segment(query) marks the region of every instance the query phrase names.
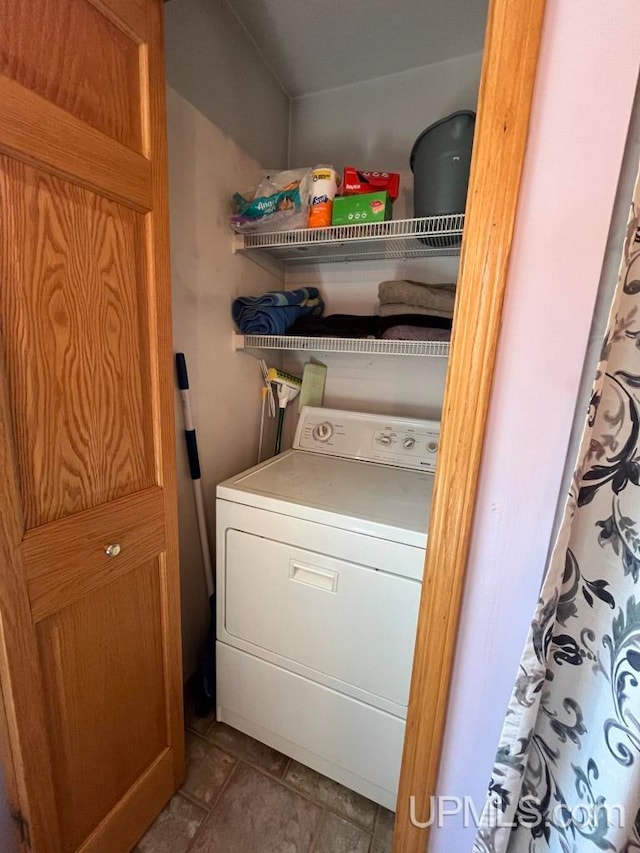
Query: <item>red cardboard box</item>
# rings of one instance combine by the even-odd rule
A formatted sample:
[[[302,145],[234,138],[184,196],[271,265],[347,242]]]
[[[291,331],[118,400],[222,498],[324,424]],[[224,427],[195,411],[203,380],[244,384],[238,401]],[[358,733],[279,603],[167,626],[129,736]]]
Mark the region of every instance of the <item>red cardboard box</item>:
[[[363,171],[357,170],[353,167],[344,167],[343,180],[341,191],[344,196],[383,191],[387,192],[390,200],[394,201],[398,197],[400,177],[399,173],[374,171]]]

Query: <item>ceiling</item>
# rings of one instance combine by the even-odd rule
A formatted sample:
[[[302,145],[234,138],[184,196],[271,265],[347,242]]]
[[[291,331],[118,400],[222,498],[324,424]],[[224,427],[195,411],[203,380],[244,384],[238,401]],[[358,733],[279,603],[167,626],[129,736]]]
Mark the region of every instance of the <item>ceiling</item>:
[[[291,98],[399,72],[482,50],[487,4],[486,0],[226,0],[227,4],[248,32],[279,82]]]

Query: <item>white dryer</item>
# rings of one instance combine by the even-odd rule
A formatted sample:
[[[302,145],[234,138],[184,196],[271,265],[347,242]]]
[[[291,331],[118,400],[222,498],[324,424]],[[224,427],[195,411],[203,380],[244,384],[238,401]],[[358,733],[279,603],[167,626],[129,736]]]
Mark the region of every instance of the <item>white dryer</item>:
[[[307,407],[301,414],[292,449],[220,484],[217,490],[217,717],[221,720],[391,809],[395,809],[429,515],[439,434],[437,422]]]

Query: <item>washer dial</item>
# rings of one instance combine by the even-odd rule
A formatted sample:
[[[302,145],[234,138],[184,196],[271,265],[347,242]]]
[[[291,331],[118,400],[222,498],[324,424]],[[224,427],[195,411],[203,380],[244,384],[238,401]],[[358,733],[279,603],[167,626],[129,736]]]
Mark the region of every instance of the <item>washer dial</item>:
[[[312,432],[312,437],[316,440],[322,442],[327,442],[333,434],[333,426],[328,422],[323,422],[316,425]]]

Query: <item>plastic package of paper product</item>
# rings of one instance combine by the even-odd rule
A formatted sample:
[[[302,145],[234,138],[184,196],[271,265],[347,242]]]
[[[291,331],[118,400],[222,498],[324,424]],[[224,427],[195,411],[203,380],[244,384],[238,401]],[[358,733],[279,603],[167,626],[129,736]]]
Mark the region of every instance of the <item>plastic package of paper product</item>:
[[[312,182],[312,168],[265,173],[263,178],[256,188],[244,194],[236,193],[233,197],[233,211],[230,221],[231,227],[237,232],[257,231],[275,231],[305,228],[307,224]]]

